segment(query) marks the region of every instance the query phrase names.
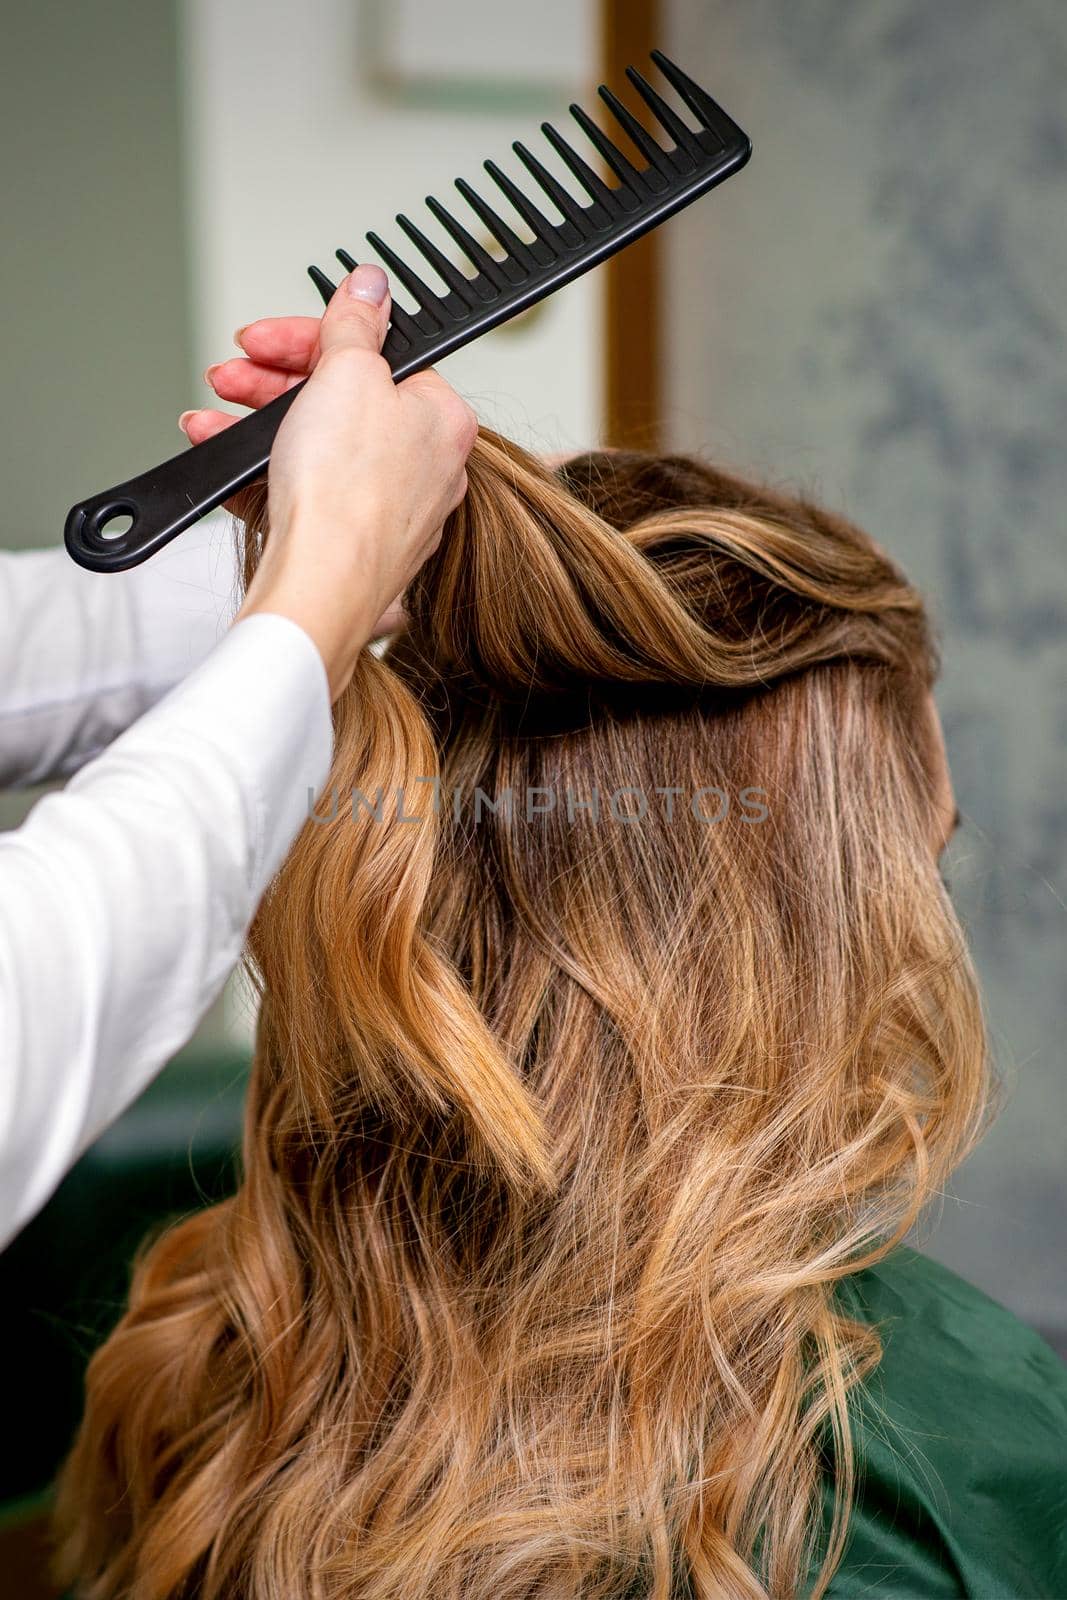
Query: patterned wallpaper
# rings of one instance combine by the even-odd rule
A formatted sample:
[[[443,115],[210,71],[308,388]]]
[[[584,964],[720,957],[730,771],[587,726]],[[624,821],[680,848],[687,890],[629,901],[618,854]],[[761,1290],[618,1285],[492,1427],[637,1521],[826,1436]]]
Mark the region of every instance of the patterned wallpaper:
[[[754,138],[751,166],[669,227],[670,440],[804,488],[852,514],[891,550],[925,591],[940,627],[945,661],[938,697],[959,804],[966,820],[947,865],[954,897],[971,933],[1007,1103],[998,1123],[924,1232],[924,1247],[1006,1302],[1063,1346],[1067,1341],[1067,1006],[1067,94],[1067,10],[1060,0],[1024,0],[1008,8],[988,0],[897,0],[669,0],[667,47],[716,94]]]

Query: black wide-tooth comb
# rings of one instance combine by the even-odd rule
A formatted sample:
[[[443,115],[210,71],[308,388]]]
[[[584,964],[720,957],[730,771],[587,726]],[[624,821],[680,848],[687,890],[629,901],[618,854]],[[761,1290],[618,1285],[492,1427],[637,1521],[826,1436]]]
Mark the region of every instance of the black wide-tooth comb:
[[[472,277],[460,269],[407,216],[397,216],[397,224],[448,289],[440,296],[374,232],[366,236],[398,284],[417,302],[410,312],[393,302],[390,327],[382,350],[396,381],[426,367],[532,305],[648,231],[741,168],[752,152],[749,138],[699,85],[658,50],[651,57],[699,125],[687,124],[636,69],[628,66],[626,75],[668,138],[662,145],[604,85],[598,92],[645,165],[636,164],[577,104],[569,108],[578,125],[618,181],[611,186],[551,124],[542,123],[544,137],[585,193],[577,200],[521,141],[512,145],[520,161],[560,216],[555,223],[491,160],[485,170],[534,237],[528,243],[462,178],[455,181],[461,195],[504,252],[502,259],[487,251],[458,219],[431,196],[426,207],[474,268]],[[126,483],[95,495],[70,509],[65,526],[65,544],[74,561],[92,570],[112,573],[135,566],[265,471],[277,428],[303,385],[299,385],[209,440]],[[315,266],[308,272],[327,302],[336,285]],[[106,524],[129,517],[127,530],[108,535]],[[340,249],[336,255],[348,271],[357,264],[350,253]]]

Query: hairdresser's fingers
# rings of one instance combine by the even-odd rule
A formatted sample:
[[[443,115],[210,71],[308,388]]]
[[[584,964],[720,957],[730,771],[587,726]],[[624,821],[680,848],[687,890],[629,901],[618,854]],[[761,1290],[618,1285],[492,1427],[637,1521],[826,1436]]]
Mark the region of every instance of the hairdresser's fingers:
[[[221,397],[257,408],[300,381],[308,366],[317,364],[318,353],[344,348],[362,350],[375,357],[379,353],[388,325],[390,301],[387,276],[379,266],[367,263],[348,276],[340,292],[334,296],[321,322],[311,318],[264,319],[238,330],[236,337],[251,359],[243,363],[239,357],[209,369],[205,376]],[[195,445],[233,425],[237,418],[209,407],[183,413],[178,423]],[[291,362],[299,366],[286,377],[285,370]],[[265,362],[252,359],[256,355],[267,358]]]
[[[204,374],[204,379],[222,400],[243,405],[258,410],[303,380],[301,375],[258,364],[246,358],[237,357],[208,367]]]
[[[211,409],[199,409],[183,412],[179,418],[179,426],[193,444],[200,444],[242,419],[234,415]]]
[[[234,341],[251,359],[259,364],[305,375],[313,368],[317,359],[321,319],[314,317],[292,316],[259,319],[238,329]]]
[[[365,263],[357,267],[343,282],[326,307],[320,326],[319,345],[323,359],[340,350],[359,351],[378,357],[387,330],[391,301],[387,276],[383,269],[372,263]]]

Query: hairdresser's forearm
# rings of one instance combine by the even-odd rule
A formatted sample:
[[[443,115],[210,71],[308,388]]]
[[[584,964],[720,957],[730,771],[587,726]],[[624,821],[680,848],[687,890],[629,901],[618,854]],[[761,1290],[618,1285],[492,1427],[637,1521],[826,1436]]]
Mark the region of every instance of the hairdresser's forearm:
[[[43,797],[20,829],[0,837],[0,1245],[44,1203],[78,1155],[139,1093],[192,1033],[238,959],[254,908],[306,818],[308,801],[325,783],[332,754],[332,726],[322,662],[307,635],[280,617],[259,617],[238,624],[200,667],[75,777],[64,791]]]
[[[377,609],[367,574],[360,570],[360,554],[373,546],[373,541],[355,541],[350,517],[341,521],[335,541],[352,545],[352,556],[348,561],[326,565],[315,560],[315,552],[329,536],[328,513],[307,514],[296,513],[288,524],[285,540],[269,545],[238,613],[238,620],[265,614],[279,615],[297,624],[313,641],[323,661],[331,702],[337,699],[351,679],[360,651],[374,634]]]

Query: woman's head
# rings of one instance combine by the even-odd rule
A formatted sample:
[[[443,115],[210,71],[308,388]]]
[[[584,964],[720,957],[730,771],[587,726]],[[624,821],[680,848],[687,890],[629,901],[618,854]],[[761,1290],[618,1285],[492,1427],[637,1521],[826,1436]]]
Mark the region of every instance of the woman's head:
[[[709,502],[719,507],[776,518],[796,527],[811,532],[819,528],[848,541],[857,541],[876,557],[880,556],[867,537],[843,519],[832,517],[815,505],[718,471],[698,459],[684,456],[657,457],[645,452],[628,452],[612,449],[583,453],[562,453],[545,458],[571,490],[613,526],[629,527],[646,516],[673,509],[703,509]],[[918,718],[924,760],[933,779],[936,801],[933,820],[935,853],[940,854],[959,820],[940,723],[931,692],[927,693],[925,705]],[[921,610],[914,665],[921,679],[932,682],[939,666],[928,622]],[[881,557],[884,576],[893,572]]]
[[[93,1367],[88,1411],[66,1486],[69,1569],[99,1575],[93,1596],[178,1594],[183,1581],[207,1596],[622,1596],[629,1585],[665,1600],[673,1576],[699,1597],[797,1594],[816,1541],[820,1451],[832,1439],[843,1516],[852,1481],[844,1394],[877,1356],[877,1340],[835,1310],[833,1283],[900,1237],[976,1135],[987,1087],[979,1008],[961,936],[935,867],[946,803],[944,756],[929,694],[937,661],[920,598],[870,539],[839,517],[684,458],[596,451],[553,472],[505,441],[484,434],[468,464],[470,494],[405,598],[409,624],[380,660],[367,652],[336,710],[336,758],[328,789],[259,913],[250,946],[263,997],[239,1195],[166,1236],[141,1265],[129,1314]]]

